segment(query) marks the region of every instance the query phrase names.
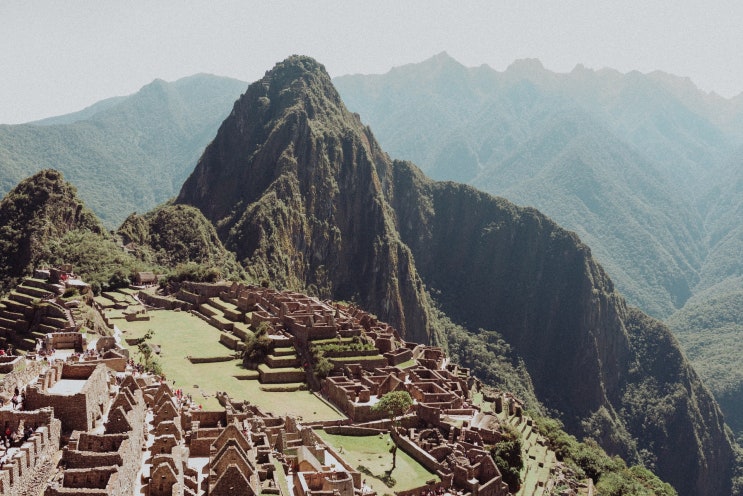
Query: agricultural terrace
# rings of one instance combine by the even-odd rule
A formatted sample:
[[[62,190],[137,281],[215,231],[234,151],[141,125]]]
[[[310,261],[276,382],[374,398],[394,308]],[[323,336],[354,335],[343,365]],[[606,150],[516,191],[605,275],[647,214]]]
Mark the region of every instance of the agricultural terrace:
[[[350,436],[329,434],[323,430],[316,430],[317,434],[329,445],[342,455],[347,462],[362,473],[368,485],[379,495],[410,489],[422,486],[431,480],[440,481],[439,477],[426,469],[401,449],[397,449],[396,460],[396,468],[389,472],[392,467],[392,454],[388,451],[393,444],[388,434],[367,436]]]
[[[304,421],[331,420],[346,418],[342,414],[308,391],[268,391],[258,381],[255,372],[244,369],[239,359],[233,358],[234,352],[219,342],[220,331],[189,312],[182,312],[163,310],[152,310],[148,312],[150,321],[126,321],[121,310],[108,310],[107,314],[111,320],[122,332],[122,338],[132,357],[137,361],[137,347],[125,341],[140,338],[149,330],[153,331],[152,345],[159,347],[158,360],[169,383],[184,390],[184,394],[191,394],[194,400],[208,410],[218,410],[222,408],[216,398],[216,391],[226,391],[234,400],[247,400],[265,411],[278,415],[294,415],[302,417]],[[188,355],[199,358],[216,357],[231,357],[226,361],[194,364],[187,360]],[[256,377],[251,380],[244,377]]]

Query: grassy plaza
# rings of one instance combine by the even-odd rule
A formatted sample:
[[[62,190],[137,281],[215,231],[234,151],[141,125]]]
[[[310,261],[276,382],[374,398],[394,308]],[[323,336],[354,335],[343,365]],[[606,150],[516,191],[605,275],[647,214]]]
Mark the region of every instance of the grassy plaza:
[[[191,394],[196,403],[209,410],[221,409],[215,395],[217,391],[226,391],[234,400],[247,400],[265,411],[280,415],[290,414],[300,416],[306,421],[342,419],[343,415],[308,391],[281,392],[260,390],[261,384],[256,380],[238,380],[233,376],[250,375],[242,366],[239,359],[221,362],[192,364],[187,356],[203,358],[234,355],[234,351],[219,343],[220,331],[191,313],[162,310],[149,310],[150,320],[127,322],[120,311],[109,310],[108,314],[114,324],[122,331],[122,340],[141,338],[149,329],[153,331],[152,345],[160,346],[158,360],[171,387],[183,389],[185,394]],[[138,360],[137,347],[124,343],[134,360]]]

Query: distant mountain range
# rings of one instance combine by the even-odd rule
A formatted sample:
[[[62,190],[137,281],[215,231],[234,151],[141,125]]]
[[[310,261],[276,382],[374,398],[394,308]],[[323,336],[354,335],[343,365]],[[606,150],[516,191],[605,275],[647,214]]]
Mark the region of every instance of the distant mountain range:
[[[743,286],[743,95],[730,100],[701,92],[688,80],[660,72],[623,74],[609,69],[595,71],[579,66],[566,75],[549,72],[536,60],[518,60],[502,73],[485,66],[468,69],[444,53],[423,62],[395,68],[383,75],[354,75],[335,78],[334,82],[347,105],[374,129],[382,147],[393,156],[412,160],[434,179],[461,181],[523,205],[533,206],[577,233],[608,272],[628,301],[658,318],[668,318],[693,361],[721,401],[729,419],[739,433],[743,428],[743,388],[743,378],[737,375],[743,354],[743,340],[717,340],[718,332],[729,335],[730,325],[743,330],[743,320],[720,316],[726,325],[716,327],[722,299],[733,303]],[[701,311],[712,315],[703,323],[688,320]],[[712,363],[737,364],[731,367],[715,367]]]
[[[216,225],[219,236],[253,277],[291,288],[309,288],[324,297],[355,301],[397,327],[406,339],[446,345],[446,335],[435,307],[476,335],[482,329],[497,331],[525,364],[537,396],[547,408],[557,411],[570,431],[598,439],[609,451],[648,464],[683,494],[722,494],[731,492],[733,449],[716,404],[686,360],[669,330],[656,320],[627,307],[610,280],[575,234],[564,230],[536,210],[521,208],[465,185],[429,180],[410,162],[392,160],[377,143],[369,128],[347,110],[322,66],[308,57],[293,57],[278,64],[240,98],[185,183],[175,203],[195,206]]]
[[[221,122],[229,113],[233,102],[248,85],[240,81],[204,74],[200,74],[169,83],[157,79],[131,96],[107,99],[79,112],[23,125],[0,125],[0,194],[5,194],[22,179],[42,169],[53,168],[63,172],[66,178],[75,184],[87,205],[94,210],[109,229],[116,227],[133,211],[144,212],[174,196]]]
[[[127,242],[141,245],[142,259],[163,264],[173,250],[186,262],[193,253],[230,266],[209,224],[253,280],[359,303],[398,328],[406,338],[446,345],[449,323],[467,328],[472,336],[501,336],[525,370],[527,386],[547,408],[557,412],[571,432],[595,438],[610,451],[649,465],[684,494],[729,494],[735,454],[719,409],[664,324],[628,307],[586,244],[535,209],[519,207],[463,184],[430,181],[413,163],[391,159],[384,150],[408,159],[413,155],[394,148],[408,142],[429,174],[497,189],[519,203],[537,206],[584,238],[636,304],[670,320],[691,339],[706,308],[722,311],[741,286],[741,228],[734,215],[743,209],[740,157],[743,124],[737,100],[724,100],[692,91],[685,82],[663,74],[642,75],[577,69],[569,75],[552,74],[535,61],[519,62],[502,74],[486,67],[467,69],[443,54],[421,64],[398,68],[383,76],[349,76],[335,80],[356,116],[350,113],[321,65],[306,57],[293,57],[277,65],[233,104],[245,83],[200,75],[173,83],[156,81],[133,96],[104,101],[79,113],[18,126],[0,126],[0,168],[3,188],[10,189],[24,169],[57,162],[80,189],[80,195],[112,228],[134,210],[146,211],[178,193],[175,203],[141,216],[130,216],[117,234]],[[1,205],[13,232],[24,229],[16,214],[26,200],[22,188]],[[699,341],[697,360],[716,342],[717,325],[737,326],[736,315],[704,321],[710,341]],[[738,379],[728,374],[715,394],[740,391]],[[186,246],[179,234],[191,223],[199,228]],[[392,144],[380,144],[362,119],[373,124]],[[12,243],[7,243],[6,263],[13,264]],[[208,143],[194,170],[195,158]]]
[[[730,175],[740,170],[739,150],[743,142],[743,97],[727,100],[700,92],[689,81],[666,74],[619,73],[611,70],[592,71],[579,66],[567,75],[546,71],[537,60],[521,60],[500,73],[486,66],[466,68],[444,53],[424,62],[396,68],[381,76],[342,76],[333,81],[351,110],[359,113],[378,135],[381,145],[393,156],[412,160],[434,179],[459,181],[539,209],[581,236],[630,300],[653,315],[665,318],[680,308],[692,294],[735,272],[713,264],[721,241],[738,226],[730,202],[739,197],[730,185]]]

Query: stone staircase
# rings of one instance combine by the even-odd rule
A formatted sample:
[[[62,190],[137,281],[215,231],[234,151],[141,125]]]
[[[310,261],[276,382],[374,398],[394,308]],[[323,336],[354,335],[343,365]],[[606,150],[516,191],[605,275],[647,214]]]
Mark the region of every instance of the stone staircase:
[[[236,300],[224,293],[216,297],[210,297],[196,306],[195,311],[203,319],[213,326],[222,331],[220,342],[232,349],[239,349],[246,337],[254,332],[250,324],[252,315],[243,311],[238,308]],[[258,367],[257,374],[243,374],[244,376],[257,379],[264,384],[293,384],[305,382],[306,376],[305,370],[301,366],[302,360],[294,347],[277,344],[272,351]],[[199,299],[199,295],[192,295],[189,300]]]

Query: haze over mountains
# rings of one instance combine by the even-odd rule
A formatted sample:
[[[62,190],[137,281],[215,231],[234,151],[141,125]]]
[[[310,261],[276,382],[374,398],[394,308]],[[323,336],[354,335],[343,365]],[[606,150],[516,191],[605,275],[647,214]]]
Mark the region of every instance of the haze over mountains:
[[[79,112],[22,125],[0,125],[0,193],[5,194],[22,179],[44,168],[54,168],[63,172],[77,187],[88,206],[94,210],[108,228],[115,228],[133,211],[143,212],[172,197],[177,191],[237,97],[246,88],[246,83],[227,78],[199,74],[170,83],[157,79],[133,95],[108,99]]]
[[[611,452],[646,462],[684,494],[719,494],[729,492],[733,452],[719,409],[682,354],[667,328],[638,311],[629,308],[579,239],[533,209],[524,209],[461,184],[431,182],[412,163],[393,160],[380,148],[368,127],[348,112],[321,65],[307,57],[293,57],[277,65],[239,99],[183,187],[176,202],[197,206],[216,226],[221,239],[253,275],[289,287],[310,287],[322,295],[357,301],[397,327],[409,339],[443,344],[444,333],[431,303],[433,299],[451,319],[475,332],[479,328],[498,331],[525,363],[538,398],[559,414],[571,431],[594,436]]]
[[[537,207],[568,228],[576,231],[603,263],[628,299],[657,317],[667,317],[680,308],[693,293],[710,287],[741,268],[721,268],[714,262],[722,240],[738,225],[733,219],[735,194],[730,176],[740,170],[739,150],[743,142],[743,98],[727,100],[700,92],[689,81],[666,74],[623,74],[610,70],[592,71],[579,66],[569,74],[556,74],[544,69],[537,60],[517,61],[502,74],[486,66],[466,68],[444,53],[421,63],[400,67],[378,76],[353,75],[335,78],[335,84],[351,110],[361,113],[391,155],[412,160],[434,179],[462,181],[521,204]]]
[[[626,304],[586,244],[538,211],[519,207],[461,184],[433,182],[411,163],[391,159],[361,118],[349,113],[321,65],[309,58],[294,57],[278,65],[221,114],[228,116],[211,142],[179,193],[176,203],[194,205],[212,222],[220,239],[255,280],[264,278],[282,287],[305,287],[319,295],[356,301],[398,327],[410,339],[443,343],[447,336],[435,306],[476,335],[479,328],[499,332],[525,364],[539,400],[559,413],[572,433],[592,435],[612,452],[647,463],[684,494],[729,494],[734,452],[718,407],[681,352],[667,328]],[[546,72],[533,62],[517,65],[505,83],[489,68],[467,70],[443,55],[416,68],[423,96],[405,95],[406,77],[391,86],[348,79],[390,104],[376,115],[404,119],[409,124],[396,132],[421,149],[439,150],[437,171],[454,162],[459,179],[474,181],[480,177],[511,192],[534,196],[581,225],[572,229],[606,243],[606,253],[625,236],[632,242],[622,255],[641,270],[615,262],[630,278],[650,273],[640,296],[662,290],[658,313],[669,314],[703,284],[707,295],[737,286],[735,257],[739,225],[727,215],[741,208],[734,158],[715,169],[716,160],[735,155],[738,115],[732,109],[722,117],[686,119],[687,114],[660,102],[663,119],[637,124],[645,105],[663,100],[635,94],[634,86],[603,95],[594,87],[594,101],[613,101],[600,111],[575,104],[554,74],[541,85],[523,78]],[[167,218],[193,216],[192,209],[129,218],[126,236],[144,243],[168,231]],[[669,136],[686,136],[681,153],[666,142],[666,152],[654,154],[639,145],[654,132],[652,122],[681,122],[663,129],[660,141],[671,142]],[[103,103],[96,112],[50,121],[61,134],[125,104],[123,100]],[[702,277],[702,267],[713,262],[717,271],[728,275],[723,283]],[[624,115],[624,134],[599,118],[604,114]],[[116,173],[90,164],[90,176],[106,176],[107,189]],[[702,182],[713,168],[728,180]],[[694,103],[705,110],[722,103],[701,98]],[[119,197],[107,193],[109,200],[94,207],[105,211]],[[17,138],[18,126],[2,126],[0,131]],[[451,95],[427,94],[428,82]],[[499,97],[486,97],[491,84],[504,91]],[[19,130],[34,136],[39,125],[23,125]],[[466,76],[464,82],[447,71],[450,66]],[[143,198],[133,210],[140,210],[153,198]],[[150,139],[156,143],[157,128],[151,128]],[[684,174],[674,174],[677,161]],[[430,76],[427,64],[439,69]],[[467,123],[474,114],[483,120]],[[439,133],[427,138],[429,127]],[[157,163],[147,169],[157,175]],[[120,213],[107,214],[110,223]],[[649,253],[660,260],[641,258]]]
[[[434,179],[461,181],[520,204],[533,206],[580,235],[629,301],[658,318],[668,318],[698,369],[713,389],[737,431],[742,428],[743,381],[737,372],[743,344],[729,332],[743,330],[739,313],[728,308],[740,308],[743,267],[743,118],[743,95],[731,100],[701,92],[688,80],[660,72],[622,74],[609,69],[595,71],[579,66],[567,75],[546,71],[537,60],[519,60],[502,73],[485,66],[466,68],[444,53],[420,63],[396,68],[385,74],[343,76],[333,80],[350,109],[359,113],[374,130],[382,147],[393,156],[412,160]],[[694,318],[700,312],[710,316],[705,319]],[[718,340],[717,330],[730,338]]]

